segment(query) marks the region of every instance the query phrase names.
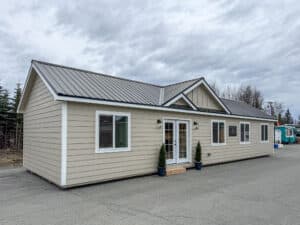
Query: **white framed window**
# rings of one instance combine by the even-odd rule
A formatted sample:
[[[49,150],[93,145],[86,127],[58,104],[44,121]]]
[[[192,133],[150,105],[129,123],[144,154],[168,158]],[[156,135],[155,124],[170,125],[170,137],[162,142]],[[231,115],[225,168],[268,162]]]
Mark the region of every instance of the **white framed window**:
[[[243,144],[249,144],[250,142],[250,122],[240,122],[240,143]]]
[[[96,153],[115,152],[126,151],[130,151],[131,143],[131,113],[116,112],[100,111],[96,111],[96,130],[95,134],[96,144]]]
[[[226,136],[225,121],[221,120],[212,120],[211,123],[211,129],[212,145],[225,145],[226,143]]]
[[[266,143],[269,142],[268,135],[268,124],[261,124],[261,130],[260,128],[261,132],[260,130],[261,137],[261,141],[262,143]]]

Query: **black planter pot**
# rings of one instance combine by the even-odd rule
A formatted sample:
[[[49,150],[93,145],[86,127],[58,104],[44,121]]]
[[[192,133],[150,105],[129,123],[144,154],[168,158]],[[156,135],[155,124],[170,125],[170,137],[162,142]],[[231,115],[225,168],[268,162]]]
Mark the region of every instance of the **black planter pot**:
[[[161,176],[165,176],[166,174],[166,168],[164,167],[158,167],[158,175]]]
[[[202,162],[195,162],[195,166],[196,170],[201,170],[202,168]]]

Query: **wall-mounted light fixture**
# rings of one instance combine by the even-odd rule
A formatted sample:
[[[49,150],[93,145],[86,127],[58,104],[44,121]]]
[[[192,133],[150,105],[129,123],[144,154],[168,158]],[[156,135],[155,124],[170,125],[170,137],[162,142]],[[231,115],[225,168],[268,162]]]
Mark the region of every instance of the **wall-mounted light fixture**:
[[[159,119],[157,119],[158,128],[161,128],[162,126],[162,121]]]
[[[196,121],[193,122],[194,128],[195,129],[199,129],[199,123]]]

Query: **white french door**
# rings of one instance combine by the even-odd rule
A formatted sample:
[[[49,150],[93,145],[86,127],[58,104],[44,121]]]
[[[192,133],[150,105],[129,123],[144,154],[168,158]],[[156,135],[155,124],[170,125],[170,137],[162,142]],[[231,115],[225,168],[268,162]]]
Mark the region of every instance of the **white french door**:
[[[165,120],[164,123],[164,142],[166,149],[166,155],[167,163],[170,164],[188,162],[189,154],[189,144],[190,140],[189,133],[189,123],[188,121],[178,120]]]

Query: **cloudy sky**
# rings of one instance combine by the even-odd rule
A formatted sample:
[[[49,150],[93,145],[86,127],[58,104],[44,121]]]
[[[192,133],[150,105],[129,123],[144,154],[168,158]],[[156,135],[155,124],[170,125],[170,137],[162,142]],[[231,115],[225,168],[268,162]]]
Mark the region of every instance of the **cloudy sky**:
[[[300,8],[299,1],[235,1],[231,0],[217,1],[205,0],[185,1],[148,1],[144,0],[128,1],[75,1],[19,1],[1,1],[0,15],[0,82],[13,91],[16,82],[24,83],[31,59],[36,59],[105,73],[160,84],[166,84],[196,77],[203,76],[210,82],[216,82],[220,88],[229,85],[250,84],[258,87],[263,93],[266,100],[274,100],[284,102],[286,106],[291,108],[295,116],[300,114],[299,94],[300,80]]]

